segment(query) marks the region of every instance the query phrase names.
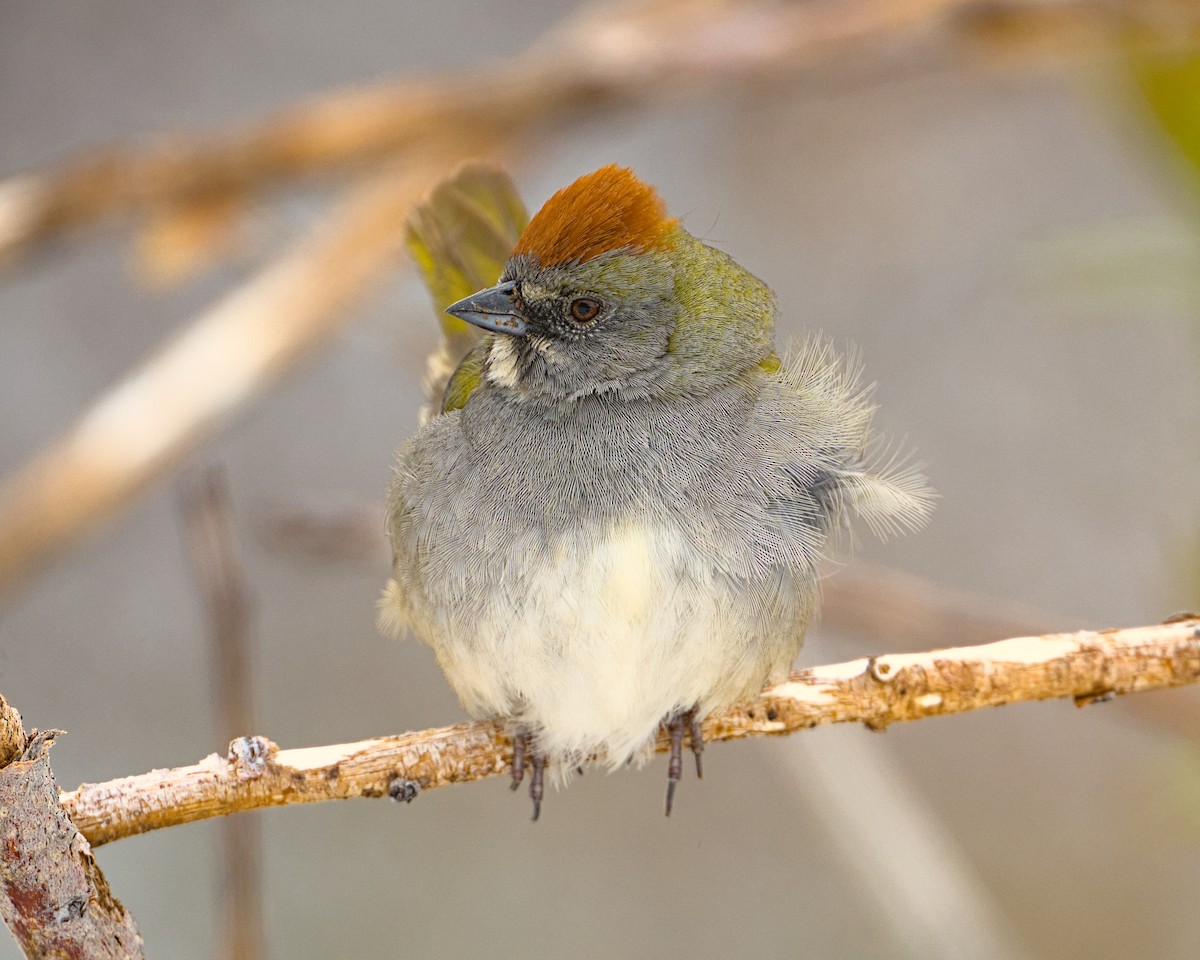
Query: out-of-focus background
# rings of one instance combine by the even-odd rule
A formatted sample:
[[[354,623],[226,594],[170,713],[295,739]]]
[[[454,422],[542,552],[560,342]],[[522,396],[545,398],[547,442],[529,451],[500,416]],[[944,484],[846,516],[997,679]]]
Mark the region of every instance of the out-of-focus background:
[[[634,166],[690,228],[765,278],[780,294],[782,342],[812,328],[859,348],[879,394],[879,428],[916,448],[942,498],[929,529],[892,543],[864,542],[861,557],[979,597],[977,612],[1004,618],[1020,605],[1047,627],[1139,625],[1200,604],[1200,239],[1194,182],[1200,137],[1200,71],[1190,50],[1169,43],[1188,4],[1163,4],[1162,38],[1092,19],[1084,1],[1046,23],[960,2],[953,17],[910,12],[871,35],[816,44],[793,65],[664,96],[637,90],[620,104],[541,127],[506,153],[531,208],[576,176],[612,161]],[[703,783],[685,780],[670,821],[661,816],[664,767],[585,777],[549,799],[540,824],[499,779],[436,792],[403,807],[382,800],[319,804],[262,812],[266,956],[798,957],[1194,958],[1200,938],[1200,758],[1194,693],[1176,690],[1080,711],[1059,701],[892,727],[883,737],[852,727],[710,749]],[[209,677],[209,629],[181,535],[179,479],[201,462],[224,465],[252,617],[255,730],[291,748],[453,723],[463,716],[426,647],[377,637],[373,605],[387,567],[380,514],[393,448],[415,428],[425,359],[437,342],[436,321],[418,281],[399,256],[337,336],[232,416],[115,518],[25,579],[0,610],[0,690],[33,726],[66,728],[51,757],[61,787],[190,762],[225,746]],[[323,93],[424,73],[433,79],[526,53],[578,10],[576,3],[166,2],[0,4],[0,177],[33,172],[110,145],[167,133],[224,136]],[[240,197],[230,241],[192,271],[155,260],[153,227],[117,220],[63,235],[0,272],[0,475],[11,475],[150,353],[313,228],[358,173],[345,171]],[[98,860],[158,959],[221,955],[218,821],[131,838],[99,849]],[[954,643],[956,636],[851,635],[832,622],[815,630],[802,663]],[[881,4],[796,4],[853,15]],[[740,20],[752,31],[768,6]],[[612,54],[599,42],[592,70]]]

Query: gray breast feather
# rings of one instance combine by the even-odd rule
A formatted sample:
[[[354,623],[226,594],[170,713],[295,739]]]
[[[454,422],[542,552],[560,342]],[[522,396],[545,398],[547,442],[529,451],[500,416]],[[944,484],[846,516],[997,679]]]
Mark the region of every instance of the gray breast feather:
[[[857,513],[876,531],[919,525],[929,510],[929,496],[922,478],[910,469],[870,470],[868,444],[872,407],[853,366],[840,363],[826,344],[815,340],[801,348],[779,372],[737,382],[699,397],[631,401],[598,395],[575,403],[569,422],[530,403],[516,403],[506,391],[480,386],[463,410],[451,412],[428,424],[401,452],[388,515],[400,574],[421,579],[443,576],[462,586],[483,568],[493,585],[500,570],[511,576],[521,559],[510,551],[553,542],[580,530],[584,520],[601,525],[629,519],[677,527],[725,577],[748,582],[777,579],[780,568],[812,578],[827,540]]]

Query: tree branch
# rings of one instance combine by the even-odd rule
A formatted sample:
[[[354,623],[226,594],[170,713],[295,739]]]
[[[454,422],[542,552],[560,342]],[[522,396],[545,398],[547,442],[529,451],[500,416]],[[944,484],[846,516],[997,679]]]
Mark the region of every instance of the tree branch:
[[[11,260],[62,233],[113,216],[211,203],[245,195],[271,182],[353,170],[358,165],[400,155],[431,136],[458,133],[480,143],[501,123],[508,129],[536,122],[559,122],[611,104],[676,94],[693,96],[730,82],[789,72],[849,45],[892,44],[924,39],[949,26],[968,33],[982,30],[1011,43],[1050,28],[1086,44],[1132,28],[1180,39],[1197,28],[1196,10],[1185,0],[830,0],[800,4],[697,0],[660,0],[656,2],[595,4],[545,37],[528,56],[503,60],[487,69],[406,80],[324,96],[242,130],[211,137],[165,135],[146,144],[86,155],[55,168],[0,181],[0,262]]]
[[[20,713],[7,702],[4,697],[0,695],[0,768],[4,767],[17,758],[24,752],[27,742]]]
[[[211,138],[168,137],[148,147],[134,147],[0,182],[0,261],[85,223],[120,213],[218,210],[267,182],[375,163],[375,179],[359,187],[313,236],[207,312],[145,367],[97,402],[77,424],[0,487],[0,593],[125,504],[171,464],[348,320],[348,309],[392,262],[412,201],[460,160],[604,107],[673,95],[687,96],[784,73],[848,48],[925,39],[936,26],[1004,22],[1007,15],[1028,26],[1043,16],[1090,25],[1092,34],[1142,27],[1146,32],[1180,37],[1194,33],[1200,14],[1181,0],[836,0],[780,5],[746,0],[660,0],[653,2],[589,6],[526,55],[477,72],[410,81],[330,97],[304,105],[247,131]],[[379,172],[379,160],[404,161],[404,173]]]
[[[209,626],[210,681],[218,735],[229,739],[254,726],[253,663],[250,623],[252,606],[250,593],[237,552],[233,508],[227,475],[222,467],[213,466],[195,471],[181,482],[179,500],[184,542]],[[263,852],[261,820],[257,815],[226,819],[220,826],[219,903],[221,949],[215,955],[226,960],[259,960],[267,955],[262,896]]]
[[[821,622],[824,627],[861,638],[869,644],[887,642],[905,653],[952,643],[967,645],[987,642],[996,637],[1026,635],[1065,631],[1074,626],[1068,618],[1018,602],[926,580],[909,572],[858,560],[822,582]],[[1200,686],[1166,695],[1138,697],[1128,707],[1140,719],[1172,733],[1194,739],[1200,736]]]
[[[705,721],[704,734],[707,742],[784,734],[828,723],[861,722],[875,730],[892,723],[1024,701],[1071,697],[1081,706],[1112,695],[1200,682],[1200,617],[1188,617],[1157,626],[1017,638],[982,645],[910,654],[894,654],[799,671],[747,703]],[[282,751],[263,737],[235,739],[226,758],[212,754],[198,764],[79,787],[62,802],[86,837],[96,845],[151,830],[255,808],[334,799],[391,796],[409,800],[417,791],[486,778],[509,770],[512,744],[499,725],[470,723],[347,744]]]
[[[861,0],[853,5],[876,11],[867,21],[846,15],[839,2],[812,14],[807,6],[793,9],[785,25],[764,8],[763,18],[745,21],[746,5],[672,0],[599,14],[591,9],[525,59],[503,63],[493,72],[381,88],[313,103],[244,135],[188,143],[175,137],[154,148],[96,158],[52,172],[0,183],[0,257],[71,227],[122,210],[214,202],[269,179],[406,151],[402,170],[394,160],[359,186],[319,229],[255,278],[220,301],[141,368],[97,401],[74,426],[0,485],[0,595],[127,503],[179,458],[349,320],[349,309],[393,263],[403,244],[403,224],[416,200],[467,155],[485,150],[493,155],[519,135],[619,95],[642,100],[664,89],[692,89],[702,76],[711,82],[789,65],[791,53],[860,35],[901,16],[920,19],[925,5]],[[670,15],[695,6],[695,18]]]
[[[725,31],[724,44],[691,45],[688,57],[679,57],[687,38],[727,25],[732,15],[745,14],[749,5],[676,2],[603,7],[603,18],[591,10],[545,39],[532,57],[503,59],[489,69],[412,79],[321,97],[245,129],[214,137],[166,135],[149,143],[79,157],[56,168],[0,181],[0,264],[61,233],[107,217],[246,193],[267,183],[351,169],[366,162],[398,156],[431,135],[459,133],[478,145],[499,121],[509,126],[555,119],[626,96],[643,99],[662,90],[655,81],[677,88],[702,76],[727,75],[729,65],[746,66],[747,55],[762,67],[759,35],[780,38],[784,24],[778,12],[766,13],[773,31]],[[878,25],[846,14],[846,9],[865,5],[856,0],[800,17],[799,37],[805,48],[814,49],[839,21],[847,21],[857,33]],[[885,8],[896,3],[870,1],[879,12],[873,20],[894,21]],[[661,10],[675,10],[668,31]],[[597,38],[606,50],[597,57]]]
[[[859,649],[889,643],[897,653],[988,642],[997,637],[1033,635],[1081,628],[1078,621],[1030,605],[932,581],[909,572],[859,559],[822,581],[821,627],[827,631],[856,637]],[[265,508],[256,522],[258,541],[269,550],[323,562],[355,562],[380,565],[390,561],[387,541],[379,536],[379,518],[385,510],[381,502],[362,501],[351,505],[278,505]],[[1138,718],[1181,736],[1194,738],[1200,735],[1200,685],[1162,695],[1137,698],[1128,705]]]
[[[0,761],[0,914],[28,957],[77,957],[95,960],[137,960],[142,957],[142,941],[131,915],[113,895],[91,852],[91,848],[61,807],[47,754],[56,732],[31,732],[27,739],[17,718],[17,730],[21,730],[22,752],[10,762]],[[0,696],[0,713],[7,722],[15,713]]]
[[[65,545],[70,544],[137,495],[162,472],[349,321],[351,308],[396,261],[403,248],[403,225],[415,202],[458,161],[456,150],[433,150],[403,170],[384,171],[360,186],[313,233],[250,282],[228,294],[138,370],[110,390],[64,434],[0,486],[0,594],[9,589]]]

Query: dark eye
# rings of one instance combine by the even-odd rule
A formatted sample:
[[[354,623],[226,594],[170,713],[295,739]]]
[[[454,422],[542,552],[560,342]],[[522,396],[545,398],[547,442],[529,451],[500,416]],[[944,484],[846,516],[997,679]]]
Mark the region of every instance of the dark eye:
[[[570,316],[576,323],[587,323],[595,319],[599,314],[601,307],[600,303],[595,299],[583,297],[575,299],[570,303]]]

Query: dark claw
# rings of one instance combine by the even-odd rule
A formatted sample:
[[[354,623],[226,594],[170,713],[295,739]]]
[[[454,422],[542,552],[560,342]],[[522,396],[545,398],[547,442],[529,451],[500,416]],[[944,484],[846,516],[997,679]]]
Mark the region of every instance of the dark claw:
[[[695,707],[686,714],[689,730],[690,746],[695,758],[696,773],[698,780],[703,778],[702,757],[704,745],[701,723]]]
[[[532,769],[530,787],[530,795],[533,806],[532,821],[536,822],[539,818],[544,790],[544,774],[546,763],[545,757],[535,753],[531,759]]]
[[[667,723],[670,745],[668,773],[668,785],[665,808],[665,814],[669,817],[673,807],[673,800],[676,787],[682,775],[682,745],[684,733],[685,718],[684,714],[676,714]]]
[[[510,788],[513,792],[518,789],[524,777],[526,758],[529,748],[529,734],[517,732],[513,738],[513,754],[511,774],[512,778]]]

